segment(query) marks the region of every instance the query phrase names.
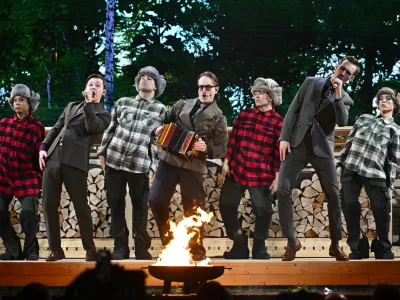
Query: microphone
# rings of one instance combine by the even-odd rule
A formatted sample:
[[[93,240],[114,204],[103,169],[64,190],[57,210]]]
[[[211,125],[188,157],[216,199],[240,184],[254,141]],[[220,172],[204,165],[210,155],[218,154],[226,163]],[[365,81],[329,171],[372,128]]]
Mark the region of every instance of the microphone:
[[[338,86],[338,84],[336,83],[335,84],[334,82],[333,87],[335,90]]]

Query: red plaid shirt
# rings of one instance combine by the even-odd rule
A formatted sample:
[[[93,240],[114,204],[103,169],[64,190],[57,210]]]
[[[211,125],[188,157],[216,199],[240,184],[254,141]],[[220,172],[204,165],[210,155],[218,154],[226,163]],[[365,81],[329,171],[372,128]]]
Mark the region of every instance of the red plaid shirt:
[[[283,122],[283,118],[273,109],[266,112],[262,112],[257,108],[252,108],[241,112],[235,122],[229,138],[226,158],[228,159],[229,163],[230,172],[236,182],[244,186],[269,186],[275,178],[275,172],[279,171],[280,164],[279,149],[279,138]]]
[[[38,194],[41,187],[40,182],[41,173],[39,169],[38,160],[38,151],[45,134],[45,129],[42,123],[36,120],[31,114],[22,120],[20,120],[15,113],[14,117],[4,118],[0,121],[0,192],[9,195],[13,195],[18,198],[30,195],[34,195]]]

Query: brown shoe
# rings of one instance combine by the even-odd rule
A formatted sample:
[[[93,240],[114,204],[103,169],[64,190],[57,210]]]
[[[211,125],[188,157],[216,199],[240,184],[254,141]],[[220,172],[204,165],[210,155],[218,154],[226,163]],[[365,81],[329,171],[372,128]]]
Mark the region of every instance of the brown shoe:
[[[349,259],[348,257],[338,246],[334,247],[331,245],[329,249],[329,255],[336,258],[336,261],[349,261]]]
[[[297,239],[296,238],[296,242],[295,246],[289,246],[289,244],[286,248],[286,250],[282,259],[282,261],[292,261],[295,259],[296,253],[297,252],[302,248],[301,242]]]
[[[86,250],[86,258],[85,256],[86,261],[96,261],[97,259],[97,255],[96,251],[92,250],[88,250],[87,252]]]
[[[61,247],[60,249],[52,250],[51,251],[49,255],[46,259],[46,261],[57,261],[63,259],[65,259],[65,255],[63,250]]]

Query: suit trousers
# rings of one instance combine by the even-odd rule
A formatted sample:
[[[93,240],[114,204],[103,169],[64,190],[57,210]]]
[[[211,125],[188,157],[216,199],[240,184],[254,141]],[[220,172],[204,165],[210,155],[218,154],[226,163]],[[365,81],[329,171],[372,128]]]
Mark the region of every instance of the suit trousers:
[[[373,179],[364,177],[344,167],[341,177],[343,200],[343,210],[347,225],[348,234],[347,243],[353,253],[358,250],[361,229],[360,225],[361,205],[358,199],[363,185],[370,201],[370,202],[376,225],[376,231],[378,239],[377,243],[383,246],[384,251],[389,252],[391,249],[391,244],[389,240],[390,220],[390,213],[391,209],[390,204],[390,197],[386,180]]]
[[[128,184],[132,207],[132,230],[134,237],[135,245],[135,249],[140,248],[149,249],[151,245],[151,240],[147,231],[148,211],[148,196],[149,190],[147,173],[133,173],[121,170],[117,170],[107,166],[106,171],[107,203],[111,209],[111,221],[110,234],[113,238],[127,236],[129,235],[129,233],[125,217],[125,198]]]
[[[38,242],[36,237],[38,221],[37,213],[38,211],[38,200],[36,195],[25,196],[18,199],[21,203],[20,223],[25,236],[24,248],[22,252],[20,240],[15,231],[11,223],[10,219],[9,206],[12,200],[13,196],[11,195],[0,194],[0,238],[2,239],[7,251],[11,253],[13,257],[17,259],[21,258],[25,258],[31,254],[39,255],[39,249]]]
[[[267,239],[269,235],[269,230],[272,213],[272,196],[270,192],[269,186],[257,186],[247,187],[238,183],[231,177],[226,177],[225,181],[222,188],[219,206],[221,214],[225,227],[228,238],[234,241],[237,239],[238,232],[241,228],[238,218],[238,207],[246,189],[247,188],[250,194],[252,211],[256,218],[255,222],[254,239],[263,240]]]
[[[168,222],[169,218],[169,206],[177,184],[180,183],[180,187],[183,207],[185,216],[190,216],[194,214],[194,207],[199,207],[205,210],[205,194],[203,186],[203,174],[187,169],[174,166],[162,160],[161,160],[157,169],[152,187],[151,186],[149,197],[149,203],[160,233],[161,240],[164,245],[169,242],[165,237],[169,230]],[[203,234],[202,229],[200,234]]]
[[[62,188],[63,182],[74,206],[79,226],[83,247],[87,251],[96,251],[93,236],[93,224],[91,214],[91,210],[88,204],[87,195],[87,173],[79,169],[60,163],[60,154],[62,146],[58,145],[54,150],[50,157],[46,161],[43,177],[43,185],[42,189],[43,197],[43,208],[47,229],[48,241],[50,250],[56,250],[61,249],[59,214],[58,209],[60,204]]]
[[[333,244],[342,239],[341,205],[338,184],[338,178],[334,158],[324,158],[316,156],[312,147],[312,136],[306,136],[298,146],[291,149],[291,153],[286,154],[286,158],[281,164],[279,175],[278,187],[277,191],[279,216],[283,237],[286,237],[293,241],[297,237],[294,230],[293,217],[292,190],[296,181],[297,176],[308,163],[312,165],[320,181],[322,189],[328,202],[328,212],[330,235]]]

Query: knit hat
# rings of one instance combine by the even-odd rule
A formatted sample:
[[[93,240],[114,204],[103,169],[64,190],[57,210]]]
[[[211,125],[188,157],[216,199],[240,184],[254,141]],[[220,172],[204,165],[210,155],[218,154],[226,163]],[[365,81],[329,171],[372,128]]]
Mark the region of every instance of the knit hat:
[[[23,84],[16,84],[12,89],[10,97],[8,101],[11,108],[14,108],[13,104],[15,95],[16,96],[22,96],[27,98],[30,104],[31,110],[31,112],[34,112],[37,108],[39,104],[40,100],[40,95],[36,93],[25,85]]]
[[[376,103],[378,107],[379,105],[379,100],[382,95],[386,94],[390,96],[393,101],[394,106],[393,115],[395,115],[399,113],[400,109],[400,98],[398,97],[396,97],[396,92],[392,89],[388,87],[382,87],[378,92],[376,96]]]
[[[279,106],[282,102],[282,89],[273,79],[260,77],[255,80],[252,88],[251,91],[253,93],[256,91],[260,91],[267,92],[271,98],[274,106]]]
[[[151,66],[147,66],[139,70],[139,71],[135,79],[136,90],[139,92],[139,82],[141,77],[145,75],[151,77],[155,82],[155,84],[157,89],[155,93],[155,97],[159,97],[163,93],[166,86],[166,81],[163,75],[160,75],[157,69]]]

